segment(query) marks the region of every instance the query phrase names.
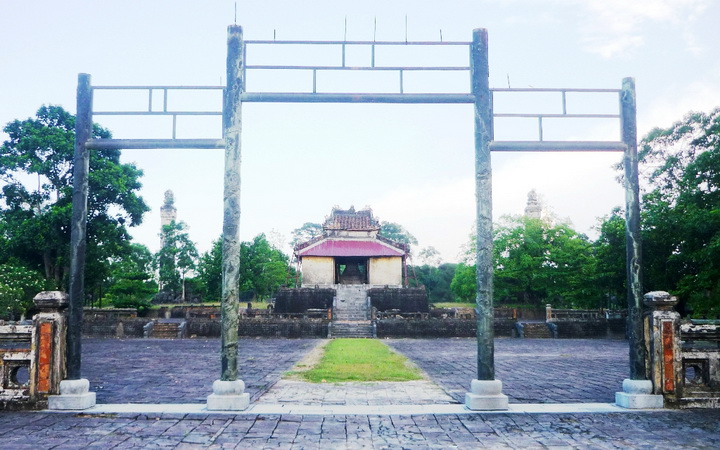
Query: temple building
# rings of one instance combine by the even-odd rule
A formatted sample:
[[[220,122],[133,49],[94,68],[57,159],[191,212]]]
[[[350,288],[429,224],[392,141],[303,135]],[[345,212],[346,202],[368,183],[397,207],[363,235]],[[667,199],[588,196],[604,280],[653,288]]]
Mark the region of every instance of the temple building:
[[[407,245],[379,236],[380,224],[373,216],[371,208],[356,211],[352,206],[349,210],[334,208],[323,224],[323,234],[295,247],[295,255],[301,267],[303,287],[322,285],[369,285],[402,287],[405,283],[406,258],[409,251]]]

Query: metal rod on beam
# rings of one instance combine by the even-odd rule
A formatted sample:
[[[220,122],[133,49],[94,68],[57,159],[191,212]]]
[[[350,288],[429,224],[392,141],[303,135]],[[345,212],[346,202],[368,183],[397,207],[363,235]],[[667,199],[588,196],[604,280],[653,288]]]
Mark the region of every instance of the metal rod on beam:
[[[357,94],[341,93],[337,94],[333,93],[243,93],[241,99],[244,102],[266,102],[289,103],[431,103],[435,104],[450,103],[456,104],[461,103],[474,103],[474,96],[470,94],[386,94],[361,93]]]
[[[588,141],[544,141],[540,142],[536,141],[492,141],[489,146],[491,151],[514,152],[534,151],[539,152],[552,152],[556,151],[569,152],[624,152],[626,148],[626,144],[622,142]]]
[[[220,149],[225,148],[225,142],[221,139],[94,139],[86,141],[86,147],[91,150],[106,149]]]
[[[646,369],[646,353],[642,320],[643,292],[641,274],[641,251],[639,181],[638,168],[635,82],[633,78],[624,78],[620,98],[622,121],[621,125],[622,139],[626,146],[623,161],[625,180],[626,212],[626,249],[627,271],[628,321],[630,376],[631,380],[645,380],[649,378]]]
[[[240,181],[241,145],[241,95],[244,89],[243,69],[244,51],[242,26],[232,25],[228,28],[227,85],[224,99],[223,122],[225,145],[224,204],[222,258],[222,298],[221,309],[222,313],[221,336],[221,381],[237,381],[239,293],[240,233]]]
[[[69,309],[66,355],[67,359],[67,380],[81,380],[81,334],[83,322],[84,288],[84,276],[86,252],[86,230],[88,211],[87,207],[89,186],[88,178],[89,166],[89,152],[85,144],[90,138],[92,134],[92,95],[91,78],[89,74],[78,74],[77,101],[77,112],[75,128],[75,141],[73,165],[73,183],[70,261]]]
[[[495,380],[494,366],[493,283],[492,200],[492,177],[490,143],[493,139],[493,122],[491,92],[489,87],[488,38],[486,29],[476,29],[473,33],[473,43],[471,47],[471,88],[474,98],[476,175],[477,233],[476,237],[477,251],[476,266],[477,288],[476,304],[477,330],[477,362],[478,380]]]

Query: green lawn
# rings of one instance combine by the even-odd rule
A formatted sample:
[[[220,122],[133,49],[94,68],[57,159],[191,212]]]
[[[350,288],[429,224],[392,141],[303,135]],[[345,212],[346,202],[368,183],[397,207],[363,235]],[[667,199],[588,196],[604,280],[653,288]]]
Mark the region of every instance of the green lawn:
[[[435,308],[473,308],[477,305],[474,303],[452,302],[443,302],[439,303],[434,303]]]
[[[297,374],[311,382],[318,383],[322,382],[381,381],[406,381],[423,379],[418,369],[409,365],[406,358],[391,351],[389,347],[377,340],[363,339],[334,339],[326,346],[324,354],[318,364],[309,370]]]

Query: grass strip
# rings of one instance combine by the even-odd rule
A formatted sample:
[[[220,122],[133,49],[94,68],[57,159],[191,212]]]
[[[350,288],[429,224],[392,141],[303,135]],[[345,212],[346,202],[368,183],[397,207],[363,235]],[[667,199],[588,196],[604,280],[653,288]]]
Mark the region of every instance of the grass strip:
[[[333,339],[325,348],[325,352],[319,363],[311,369],[300,373],[302,377],[311,382],[319,383],[326,382],[401,381],[419,380],[423,378],[418,369],[408,364],[407,358],[394,352],[386,345],[380,341],[367,339]]]

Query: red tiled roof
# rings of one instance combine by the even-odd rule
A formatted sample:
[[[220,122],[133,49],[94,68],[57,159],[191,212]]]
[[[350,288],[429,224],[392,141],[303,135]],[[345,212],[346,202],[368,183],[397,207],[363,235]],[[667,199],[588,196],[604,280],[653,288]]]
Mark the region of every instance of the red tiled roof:
[[[363,231],[378,230],[380,226],[379,222],[373,218],[372,211],[369,209],[357,211],[352,207],[348,210],[334,209],[323,225],[324,230],[344,230]]]
[[[300,257],[311,256],[346,257],[351,257],[355,256],[360,257],[395,256],[402,256],[406,253],[402,250],[377,241],[326,239],[318,244],[301,250],[297,253]]]

